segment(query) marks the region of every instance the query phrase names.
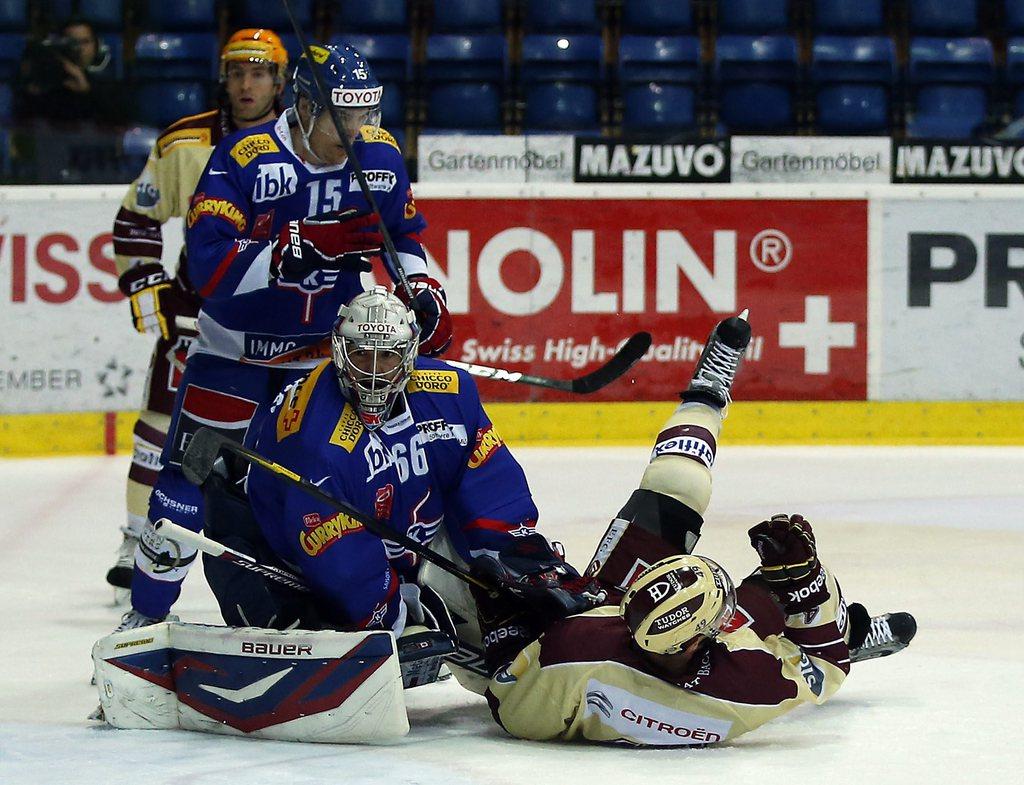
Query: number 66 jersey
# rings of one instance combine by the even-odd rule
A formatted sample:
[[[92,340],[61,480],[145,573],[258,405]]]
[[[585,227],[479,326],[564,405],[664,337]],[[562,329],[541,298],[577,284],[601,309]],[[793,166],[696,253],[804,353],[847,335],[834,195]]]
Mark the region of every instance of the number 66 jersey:
[[[317,269],[300,282],[269,279],[272,246],[286,222],[351,208],[370,213],[350,161],[338,166],[318,166],[302,159],[291,145],[292,109],[274,121],[229,135],[214,150],[194,194],[185,220],[189,278],[204,301],[198,351],[242,362],[289,367],[311,367],[319,361],[312,347],[329,333],[339,307],[363,289],[357,272]],[[425,256],[418,235],[427,225],[415,206],[403,158],[394,138],[386,130],[365,126],[353,147],[398,252],[400,261],[408,276],[426,272]]]

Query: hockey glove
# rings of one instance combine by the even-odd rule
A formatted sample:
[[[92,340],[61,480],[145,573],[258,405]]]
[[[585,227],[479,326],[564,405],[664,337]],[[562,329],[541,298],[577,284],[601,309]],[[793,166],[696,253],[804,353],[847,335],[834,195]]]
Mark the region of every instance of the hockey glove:
[[[376,253],[383,243],[380,233],[369,229],[377,225],[376,215],[368,214],[359,215],[355,209],[343,211],[288,222],[283,226],[273,247],[270,270],[270,280],[280,279],[293,282],[302,281],[315,270],[342,270],[354,272],[367,272],[372,268],[364,255]]]
[[[814,535],[810,525],[801,515],[776,514],[769,521],[763,521],[748,531],[751,543],[761,559],[761,575],[783,606],[787,615],[809,611],[826,601],[830,596],[826,587],[825,573],[818,560]]]
[[[134,326],[139,333],[156,335],[168,340],[175,332],[174,318],[181,310],[182,303],[173,281],[158,262],[139,263],[119,276],[118,285],[121,291],[128,297]]]
[[[441,355],[449,348],[453,335],[452,320],[446,304],[446,295],[440,283],[434,279],[423,275],[408,278],[413,295],[411,304],[404,287],[397,287],[395,293],[403,302],[415,312],[420,329],[419,355],[433,357]]]

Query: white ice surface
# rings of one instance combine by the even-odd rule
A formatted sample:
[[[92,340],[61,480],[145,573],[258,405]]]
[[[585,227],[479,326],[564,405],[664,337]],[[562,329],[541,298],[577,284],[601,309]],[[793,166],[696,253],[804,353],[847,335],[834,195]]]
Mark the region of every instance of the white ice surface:
[[[0,783],[103,784],[301,783],[454,785],[514,783],[583,785],[594,780],[610,785],[712,782],[721,783],[996,783],[1024,781],[1024,748],[1019,727],[1024,711],[1024,452],[1016,448],[731,448],[723,447],[716,469],[714,495],[699,550],[713,556],[738,577],[754,565],[744,528],[775,511],[803,512],[814,522],[822,557],[839,578],[848,597],[865,603],[872,611],[911,609],[919,621],[919,635],[910,649],[894,657],[860,664],[828,705],[795,712],[724,747],[696,750],[638,750],[529,743],[509,739],[491,722],[484,702],[451,681],[407,692],[412,731],[402,742],[386,748],[310,745],[227,738],[186,732],[118,731],[83,720],[98,701],[89,683],[91,643],[114,627],[120,615],[102,578],[119,542],[126,457],[0,461],[0,611],[3,659],[0,663]],[[645,449],[518,449],[533,486],[546,532],[566,543],[570,560],[584,565],[609,519],[635,486],[647,458]],[[217,622],[215,603],[198,571],[193,572],[175,609],[186,621]]]

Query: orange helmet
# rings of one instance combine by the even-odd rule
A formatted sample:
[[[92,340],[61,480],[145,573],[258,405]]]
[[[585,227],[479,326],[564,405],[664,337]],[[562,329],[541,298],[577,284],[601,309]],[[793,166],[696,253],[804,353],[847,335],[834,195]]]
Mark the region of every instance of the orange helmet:
[[[288,54],[277,33],[272,30],[264,28],[248,28],[239,30],[233,34],[223,48],[220,57],[220,78],[225,79],[228,62],[268,62],[277,66],[277,77],[280,79],[284,77],[288,64]]]

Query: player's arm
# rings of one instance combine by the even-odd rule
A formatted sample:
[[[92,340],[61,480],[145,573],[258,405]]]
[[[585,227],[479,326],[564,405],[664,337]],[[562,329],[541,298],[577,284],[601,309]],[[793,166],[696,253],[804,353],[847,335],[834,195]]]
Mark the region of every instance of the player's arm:
[[[394,183],[390,190],[375,192],[383,221],[395,245],[398,261],[409,281],[413,296],[413,306],[421,329],[419,353],[425,356],[439,356],[447,350],[453,337],[452,321],[446,302],[446,295],[440,282],[428,275],[426,257],[421,241],[421,235],[427,225],[416,205],[403,158],[393,138],[386,131],[378,130],[376,136],[386,136],[385,144],[377,145],[386,150],[386,164],[394,178]],[[384,254],[384,263],[390,277],[397,284],[400,279],[391,259]],[[410,300],[402,286],[396,286],[396,294],[409,306]]]
[[[113,238],[116,265],[119,275],[119,287],[129,300],[133,323],[137,331],[169,338],[175,331],[174,318],[183,302],[173,280],[167,274],[161,262],[163,250],[161,225],[177,213],[179,178],[173,151],[162,156],[159,139],[154,145],[142,173],[131,183],[114,221]]]
[[[781,606],[784,617],[783,627],[779,635],[765,636],[766,646],[780,658],[784,675],[808,690],[801,689],[802,699],[821,704],[836,691],[849,672],[850,664],[848,645],[849,632],[846,608],[838,582],[827,572],[818,559],[812,526],[801,516],[779,514],[753,527],[749,533],[752,545],[760,556],[761,566],[757,576]]]

